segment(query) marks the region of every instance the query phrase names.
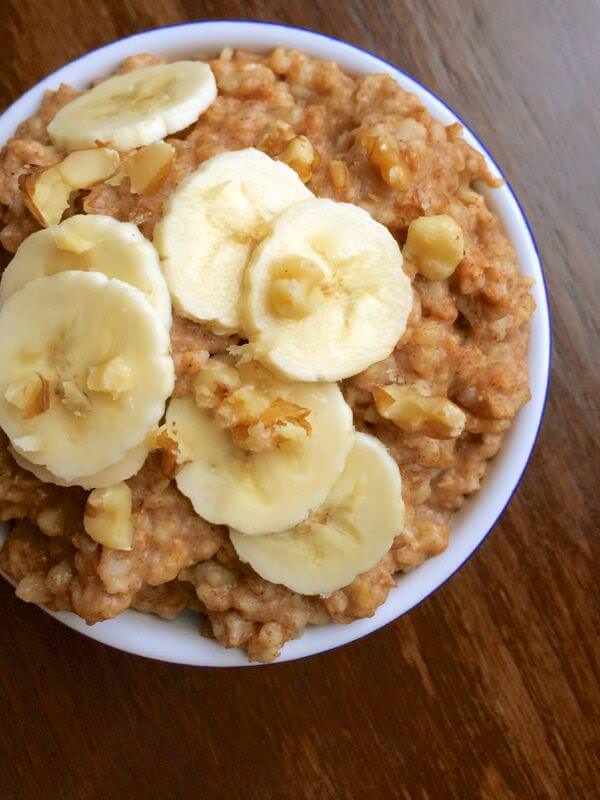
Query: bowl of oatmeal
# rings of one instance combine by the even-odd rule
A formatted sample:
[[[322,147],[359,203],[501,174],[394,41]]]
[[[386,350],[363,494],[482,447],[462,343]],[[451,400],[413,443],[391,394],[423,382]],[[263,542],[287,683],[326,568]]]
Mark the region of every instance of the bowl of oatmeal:
[[[358,639],[409,611],[448,579],[484,540],[506,507],[527,465],[542,420],[550,366],[550,323],[544,280],[533,237],[516,197],[479,140],[442,101],[394,66],[349,44],[304,30],[262,23],[228,21],[187,24],[139,34],[101,48],[63,67],[27,92],[1,117],[0,198],[5,269],[0,284],[0,327],[9,331],[0,350],[1,518],[0,568],[21,599],[38,604],[69,627],[122,650],[169,661],[206,666],[232,666],[302,658]],[[65,371],[65,363],[80,365],[79,377]],[[44,366],[30,370],[33,352]]]

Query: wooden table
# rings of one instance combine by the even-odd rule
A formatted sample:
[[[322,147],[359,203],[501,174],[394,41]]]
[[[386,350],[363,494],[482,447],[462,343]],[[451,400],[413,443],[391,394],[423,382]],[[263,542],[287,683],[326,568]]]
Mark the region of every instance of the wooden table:
[[[599,798],[598,580],[600,509],[599,411],[600,213],[600,6],[597,0],[472,0],[274,1],[114,0],[4,0],[0,20],[0,107],[4,107],[50,71],[90,49],[136,31],[170,23],[214,17],[249,17],[302,25],[346,38],[395,62],[444,97],[480,133],[506,171],[524,205],[540,245],[553,304],[555,345],[552,391],[542,435],[524,481],[495,532],[462,571],[411,614],[362,641],[308,661],[265,668],[222,671],[171,666],[115,652],[50,621],[42,612],[16,601],[6,583],[0,584],[0,796],[9,800],[133,800],[137,798],[272,799],[404,798],[409,799]]]

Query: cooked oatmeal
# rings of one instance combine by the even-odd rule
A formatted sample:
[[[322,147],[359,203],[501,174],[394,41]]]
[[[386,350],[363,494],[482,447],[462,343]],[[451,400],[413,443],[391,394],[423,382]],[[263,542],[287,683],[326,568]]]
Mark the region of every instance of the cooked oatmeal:
[[[210,63],[218,85],[218,96],[196,123],[165,140],[176,150],[167,175],[155,192],[133,194],[128,176],[117,185],[100,184],[74,198],[70,213],[103,214],[134,224],[151,240],[165,202],[176,186],[201,163],[221,152],[253,147],[292,166],[315,196],[357,204],[388,228],[402,247],[411,222],[423,216],[446,215],[460,225],[465,253],[449,278],[431,280],[408,246],[404,251],[404,270],[412,281],[413,305],[405,332],[391,356],[343,382],[344,396],[353,410],[355,428],[379,437],[394,457],[402,474],[406,522],[388,554],[374,567],[328,597],[305,596],[264,580],[237,558],[226,529],[203,521],[176,487],[170,445],[161,437],[140,472],[128,481],[133,497],[133,549],[127,553],[96,544],[82,525],[87,492],[43,483],[12,460],[5,435],[0,435],[0,519],[14,523],[0,554],[0,567],[16,581],[19,598],[58,610],[73,610],[90,624],[114,617],[129,607],[171,619],[186,607],[201,615],[200,631],[228,647],[242,647],[253,660],[270,661],[309,624],[345,623],[374,614],[394,585],[393,575],[412,569],[446,549],[453,513],[479,488],[489,460],[497,453],[516,413],[529,399],[527,354],[530,320],[534,307],[529,280],[520,274],[515,252],[478,189],[478,182],[495,185],[482,156],[464,143],[459,125],[445,126],[430,116],[417,99],[384,74],[350,78],[333,62],[318,61],[298,52],[279,48],[267,56],[228,50]],[[0,153],[0,244],[11,254],[39,225],[23,203],[18,179],[36,168],[58,163],[65,154],[50,143],[46,125],[77,93],[67,85],[46,93],[38,114],[22,124]],[[245,341],[235,335],[217,335],[202,325],[175,315],[170,333],[176,376],[174,397],[190,394],[194,377],[212,355],[227,356]],[[435,399],[435,403],[421,403],[422,424],[403,425],[401,409],[389,418],[376,401],[379,387],[415,386],[411,402]],[[163,61],[147,54],[127,59],[119,70],[127,72]],[[447,420],[461,413],[460,436]],[[134,155],[121,153],[122,166]]]

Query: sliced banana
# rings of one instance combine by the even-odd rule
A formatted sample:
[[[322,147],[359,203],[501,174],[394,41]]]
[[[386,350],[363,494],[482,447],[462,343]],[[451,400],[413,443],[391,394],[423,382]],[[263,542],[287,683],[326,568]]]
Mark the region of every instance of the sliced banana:
[[[357,433],[344,470],[323,504],[308,520],[289,530],[262,536],[249,537],[238,531],[230,530],[231,541],[241,560],[248,563],[262,578],[276,584],[282,584],[301,594],[325,596],[349,584],[359,574],[372,568],[391,547],[394,537],[401,532],[404,524],[404,510],[400,472],[396,463],[379,440],[366,434]]]
[[[150,144],[182,129],[195,122],[214,100],[217,93],[216,83],[209,65],[198,61],[180,61],[146,67],[107,79],[85,92],[62,108],[48,126],[48,133],[53,143],[69,151],[95,146],[98,141],[124,151]]]
[[[356,374],[390,354],[404,331],[412,303],[411,284],[402,267],[402,256],[397,243],[387,229],[359,207],[324,199],[313,199],[289,208],[275,220],[270,233],[255,250],[244,276],[244,296],[245,326],[257,359],[286,379],[308,381],[335,381]]]
[[[169,354],[169,334],[142,293],[128,284],[95,272],[65,272],[32,281],[5,301],[0,311],[0,424],[15,447],[32,463],[43,466],[63,481],[73,482],[82,476],[90,476],[119,462],[134,448],[141,445],[163,414],[166,399],[172,392],[174,380],[173,362]]]
[[[242,274],[254,245],[265,235],[272,219],[289,206],[313,196],[295,172],[287,166],[254,149],[222,153],[206,161],[178,187],[167,203],[164,216],[155,229],[154,242],[159,252],[174,304],[185,317],[210,324],[217,332],[234,332],[240,329],[239,299]]]
[[[145,443],[133,448],[118,462],[92,475],[75,479],[67,482],[56,476],[43,466],[34,464],[27,459],[26,455],[15,446],[9,446],[10,451],[18,466],[30,472],[41,481],[65,487],[78,485],[87,490],[98,488],[104,488],[128,479],[138,472],[142,467],[150,450]]]
[[[155,248],[133,224],[118,221],[111,217],[102,215],[77,215],[67,219],[60,224],[32,234],[24,240],[4,272],[0,284],[0,304],[32,280],[70,270],[101,272],[109,278],[115,278],[130,284],[143,292],[167,328],[171,326],[171,304],[168,290]]]
[[[297,384],[280,382],[254,364],[239,367],[243,387],[236,392],[257,390],[261,397],[268,396],[269,402],[278,399],[310,411],[307,420],[311,430],[303,442],[291,440],[263,452],[251,452],[235,444],[232,434],[218,425],[212,412],[199,408],[191,397],[173,399],[168,406],[167,423],[179,445],[183,466],[176,475],[178,489],[190,499],[197,513],[211,523],[230,525],[250,535],[285,529],[305,519],[311,510],[319,506],[342,471],[353,441],[352,414],[336,384]],[[248,405],[252,402],[245,393],[240,396]]]

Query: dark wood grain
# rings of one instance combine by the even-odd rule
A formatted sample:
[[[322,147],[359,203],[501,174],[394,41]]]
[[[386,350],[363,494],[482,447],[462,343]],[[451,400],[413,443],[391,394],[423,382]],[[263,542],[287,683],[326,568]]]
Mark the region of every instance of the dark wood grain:
[[[403,619],[347,648],[302,662],[257,669],[218,671],[169,666],[115,652],[53,623],[38,610],[15,601],[7,584],[0,584],[0,796],[12,800],[77,800],[153,798],[331,799],[344,798],[468,799],[593,798],[600,797],[598,644],[600,379],[597,362],[600,355],[600,6],[596,0],[392,0],[388,2],[159,0],[122,1],[3,0],[0,17],[0,105],[4,107],[45,74],[92,47],[156,25],[213,17],[247,17],[299,24],[344,37],[397,63],[440,94],[478,130],[505,169],[524,204],[540,245],[553,306],[555,343],[552,391],[541,439],[523,483],[500,524],[472,560],[434,596]]]

